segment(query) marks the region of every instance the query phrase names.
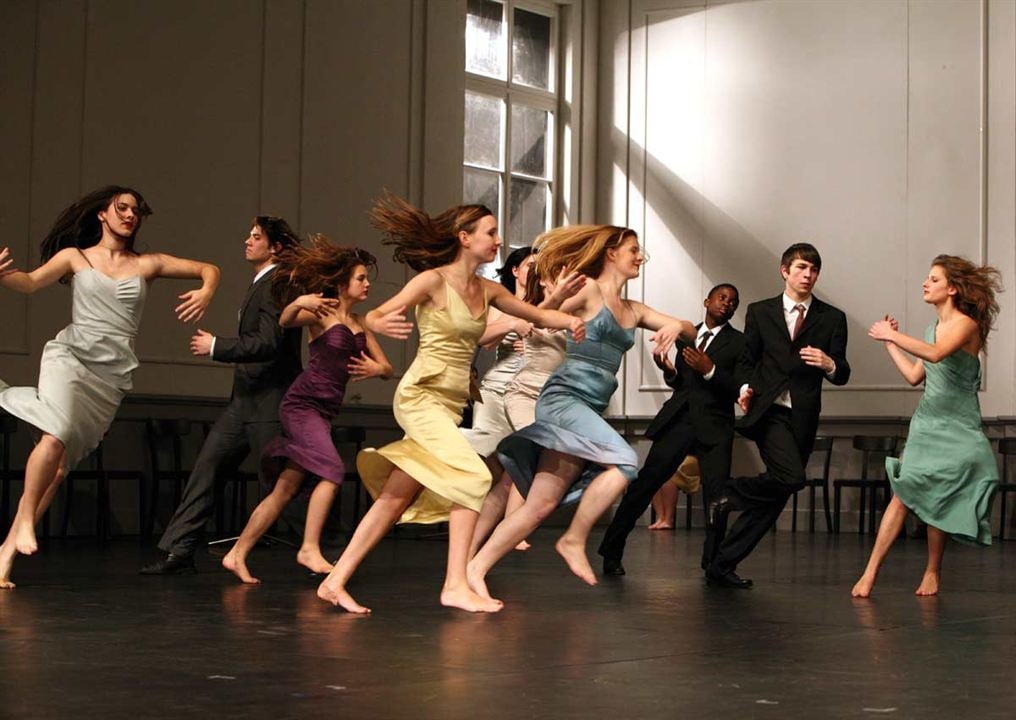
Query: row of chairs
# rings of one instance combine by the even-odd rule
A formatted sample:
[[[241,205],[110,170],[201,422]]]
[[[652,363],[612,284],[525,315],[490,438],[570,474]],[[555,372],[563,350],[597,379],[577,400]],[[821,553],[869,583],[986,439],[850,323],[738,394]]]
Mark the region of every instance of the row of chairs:
[[[816,493],[820,488],[827,532],[837,533],[841,531],[841,515],[843,490],[856,488],[859,492],[858,519],[858,534],[873,533],[877,530],[877,514],[889,504],[891,489],[884,472],[885,458],[899,456],[905,443],[905,438],[889,435],[857,435],[852,438],[852,447],[861,453],[861,477],[836,479],[829,483],[834,437],[817,437],[813,449],[813,457],[821,455],[821,473],[816,477],[808,479],[804,488],[792,496],[791,530],[796,533],[798,525],[798,496],[806,489],[809,495],[809,531],[814,533],[816,528]],[[1006,536],[1007,501],[1009,493],[1016,492],[1016,480],[1010,472],[1011,462],[1016,468],[1016,438],[1003,438],[998,441],[998,451],[1002,458],[1001,482],[999,486],[1000,516],[999,539],[1004,540]],[[692,525],[693,498],[687,497],[685,524],[689,529]],[[833,503],[830,507],[830,484],[833,492]]]
[[[145,422],[149,471],[109,469],[106,464],[101,443],[79,470],[75,468],[64,481],[64,499],[60,527],[60,537],[67,537],[78,482],[94,482],[96,487],[95,533],[100,542],[111,535],[110,508],[110,483],[137,482],[139,533],[142,542],[150,539],[155,529],[163,487],[171,484],[171,495],[174,509],[179,503],[184,485],[191,472],[184,463],[184,443],[198,426],[206,437],[210,427],[209,423],[180,419],[150,419]],[[249,482],[258,480],[256,474],[233,470],[216,487],[216,527],[220,534],[228,529],[235,530],[244,519],[247,508]],[[11,484],[23,479],[23,470],[13,470],[11,462],[11,446],[18,424],[15,417],[0,414],[0,514],[4,528],[12,517]],[[361,427],[335,427],[331,436],[336,446],[353,445],[357,454],[366,440],[366,431]],[[360,517],[362,484],[355,468],[349,467],[344,482],[354,486],[353,523]],[[43,521],[42,536],[50,536],[50,520],[48,512]],[[342,496],[340,492],[334,510],[337,518],[342,518]]]

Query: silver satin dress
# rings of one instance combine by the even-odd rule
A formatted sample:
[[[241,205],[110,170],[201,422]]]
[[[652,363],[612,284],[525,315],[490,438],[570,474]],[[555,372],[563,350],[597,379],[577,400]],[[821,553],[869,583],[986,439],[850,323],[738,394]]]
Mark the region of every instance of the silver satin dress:
[[[0,407],[41,431],[59,439],[65,447],[65,469],[69,470],[96,448],[108,430],[123,398],[132,389],[132,373],[139,364],[133,348],[147,291],[146,281],[141,275],[115,280],[92,268],[87,268],[76,273],[73,278],[72,322],[45,346],[41,360],[38,387],[10,387],[0,379]]]

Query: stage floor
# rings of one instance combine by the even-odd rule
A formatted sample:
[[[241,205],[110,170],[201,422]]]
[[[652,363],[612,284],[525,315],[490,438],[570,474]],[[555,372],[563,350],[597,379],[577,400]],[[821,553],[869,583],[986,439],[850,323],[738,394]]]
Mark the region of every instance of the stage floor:
[[[757,583],[749,592],[707,588],[697,568],[701,531],[652,532],[640,527],[633,533],[625,561],[629,574],[588,588],[570,574],[551,548],[558,530],[539,531],[528,554],[515,552],[493,571],[489,585],[507,605],[498,615],[471,615],[438,606],[446,544],[432,540],[386,540],[369,558],[349,589],[375,612],[371,617],[351,617],[315,598],[316,579],[291,562],[292,551],[279,547],[255,550],[250,565],[265,584],[243,587],[202,553],[199,575],[165,578],[137,576],[139,563],[156,555],[126,540],[103,547],[55,542],[39,556],[20,559],[14,575],[19,589],[0,593],[0,718],[296,718],[423,719],[580,718],[595,720],[638,718],[1012,718],[1016,711],[1016,542],[978,549],[949,544],[941,596],[922,600],[912,596],[924,565],[924,540],[898,542],[871,601],[853,601],[848,594],[870,548],[870,538],[781,533],[767,537],[740,571]]]

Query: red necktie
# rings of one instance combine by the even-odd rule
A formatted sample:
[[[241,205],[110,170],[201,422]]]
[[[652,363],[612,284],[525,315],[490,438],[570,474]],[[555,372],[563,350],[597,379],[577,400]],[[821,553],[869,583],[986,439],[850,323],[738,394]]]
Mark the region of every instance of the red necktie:
[[[793,330],[792,336],[792,340],[796,338],[802,327],[806,310],[805,306],[802,304],[796,304],[794,307],[798,314]]]
[[[702,335],[697,350],[704,352],[709,340],[712,336],[712,332],[708,330]]]

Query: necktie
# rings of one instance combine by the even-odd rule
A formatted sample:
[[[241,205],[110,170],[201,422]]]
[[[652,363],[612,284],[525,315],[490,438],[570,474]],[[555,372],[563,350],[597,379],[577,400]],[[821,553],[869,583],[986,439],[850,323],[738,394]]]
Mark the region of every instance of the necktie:
[[[803,324],[806,309],[803,304],[796,304],[794,307],[798,314],[794,327],[792,335],[792,339],[795,339],[800,331]]]
[[[704,351],[712,335],[711,331],[707,330],[703,334],[701,338],[697,349],[700,351]]]

